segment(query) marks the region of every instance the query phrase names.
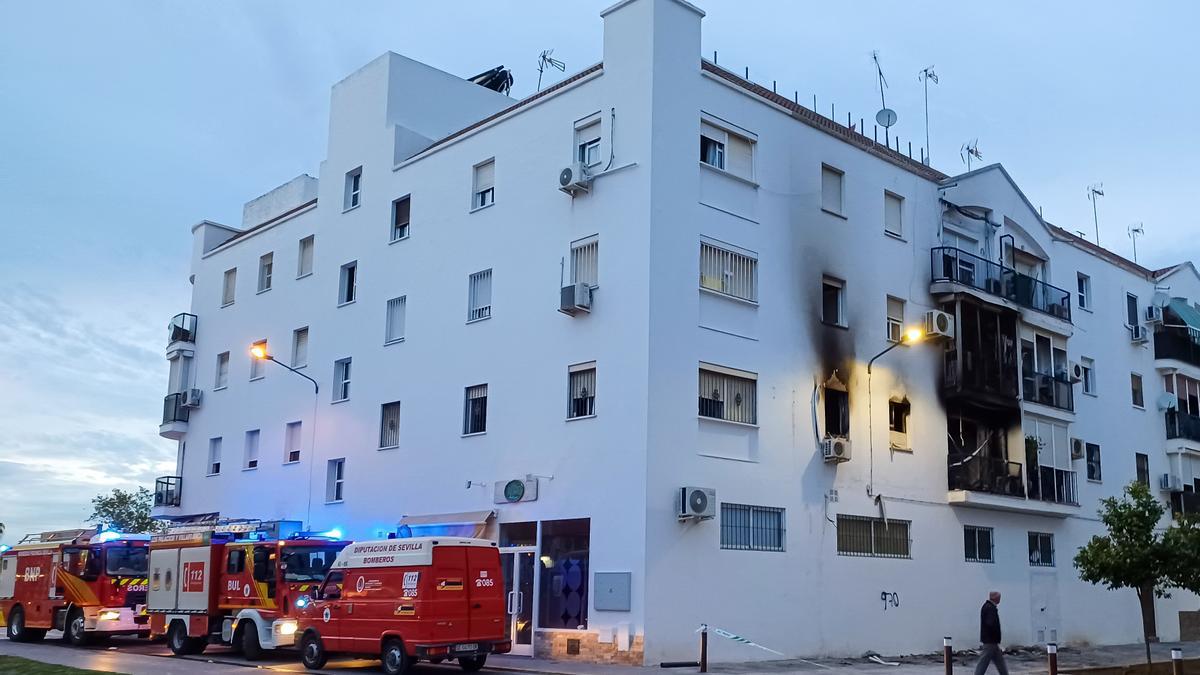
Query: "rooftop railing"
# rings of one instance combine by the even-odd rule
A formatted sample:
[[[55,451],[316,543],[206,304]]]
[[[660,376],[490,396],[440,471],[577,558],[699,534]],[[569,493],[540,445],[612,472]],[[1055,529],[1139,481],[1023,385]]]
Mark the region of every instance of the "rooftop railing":
[[[931,250],[931,282],[951,282],[965,285],[1008,300],[1019,305],[1071,322],[1071,296],[1069,292],[992,261],[953,247],[936,247]]]

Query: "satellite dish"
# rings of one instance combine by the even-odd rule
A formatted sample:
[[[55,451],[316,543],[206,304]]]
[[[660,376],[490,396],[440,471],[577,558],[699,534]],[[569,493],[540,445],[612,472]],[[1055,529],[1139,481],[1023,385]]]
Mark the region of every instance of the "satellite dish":
[[[1170,296],[1164,292],[1158,291],[1152,296],[1151,303],[1154,307],[1164,308],[1169,304]]]
[[[1178,407],[1178,399],[1174,394],[1168,393],[1163,393],[1158,397],[1156,402],[1158,409],[1162,411],[1171,410],[1176,410]]]
[[[896,124],[898,117],[895,111],[887,108],[883,108],[876,114],[876,122],[887,129]]]

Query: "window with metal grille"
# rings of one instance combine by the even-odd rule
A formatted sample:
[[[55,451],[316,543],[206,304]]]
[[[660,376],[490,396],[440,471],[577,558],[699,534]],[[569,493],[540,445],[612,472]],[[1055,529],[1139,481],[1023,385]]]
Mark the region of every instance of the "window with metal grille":
[[[785,522],[785,510],[781,508],[726,503],[722,503],[720,515],[721,549],[764,551],[786,551]]]
[[[884,228],[886,233],[898,237],[903,237],[903,221],[902,217],[903,207],[903,197],[885,190],[884,193]]]
[[[595,415],[596,369],[595,362],[569,366],[569,387],[568,418],[576,418]]]
[[[1101,449],[1099,444],[1091,443],[1085,443],[1086,472],[1088,480],[1097,481],[1102,481]]]
[[[250,430],[245,433],[244,448],[244,457],[243,470],[257,469],[259,460],[259,450],[260,430]]]
[[[341,266],[340,274],[338,304],[342,305],[354,302],[356,298],[357,272],[357,261],[352,261]]]
[[[333,401],[337,402],[348,399],[351,381],[351,370],[352,358],[345,358],[335,362]]]
[[[261,359],[251,354],[250,359],[250,380],[256,380],[265,376],[265,359]],[[266,354],[267,344],[267,340],[260,340],[252,343],[252,351],[256,348],[261,347]]]
[[[237,268],[232,268],[224,272],[222,291],[222,306],[227,306],[233,304],[235,299]]]
[[[386,310],[385,344],[401,341],[405,338],[406,305],[406,296],[400,296],[387,301]]]
[[[967,525],[964,528],[964,558],[968,562],[994,563],[994,536],[993,528]]]
[[[752,302],[757,302],[757,258],[749,252],[737,252],[702,240],[700,250],[700,288],[717,292]]]
[[[271,289],[272,284],[273,262],[273,253],[267,253],[260,257],[258,283],[258,292],[261,293]]]
[[[495,169],[495,160],[489,160],[474,167],[473,194],[472,208],[477,209],[493,204],[495,199],[494,183]]]
[[[594,236],[571,244],[571,283],[585,283],[594,288],[598,286],[598,238]]]
[[[220,474],[221,467],[222,439],[221,437],[210,438],[209,444],[208,467],[208,475],[216,475]]]
[[[309,328],[307,326],[293,330],[291,367],[296,368],[302,368],[307,365]]]
[[[839,555],[896,558],[911,558],[910,521],[893,519],[887,519],[839,514],[837,518],[837,551]]]
[[[311,235],[300,240],[298,246],[297,279],[312,274],[313,264],[313,259],[315,244],[315,237]]]
[[[1053,534],[1048,533],[1028,532],[1028,539],[1029,561],[1031,566],[1051,567],[1055,566],[1054,552],[1054,541]]]
[[[397,447],[399,442],[400,408],[401,404],[399,401],[389,403],[385,403],[381,407],[380,439],[379,444],[380,449]]]
[[[821,209],[841,216],[843,212],[843,190],[844,172],[828,165],[822,165],[821,171],[822,193]]]
[[[301,437],[302,423],[298,421],[287,423],[285,429],[284,448],[285,456],[285,463],[299,462],[301,455]]]
[[[756,394],[757,374],[747,372],[710,364],[701,364],[699,371],[699,416],[704,417],[748,424],[756,424]]]
[[[347,172],[345,180],[345,190],[344,209],[347,210],[356,207],[360,204],[361,188],[362,166]]]
[[[410,196],[405,196],[392,202],[392,216],[391,241],[398,241],[408,237],[409,233],[411,202]]]
[[[492,270],[488,269],[470,275],[468,293],[468,322],[489,318],[491,314],[492,292]]]
[[[482,384],[468,387],[465,390],[464,414],[463,423],[463,434],[466,435],[482,433],[486,432],[488,384]]]
[[[226,351],[217,355],[216,372],[215,376],[214,389],[222,389],[226,387],[228,383],[228,379],[230,352]]]
[[[327,460],[327,471],[326,502],[330,503],[335,502],[340,502],[344,500],[345,464],[345,458]]]
[[[890,342],[898,343],[902,340],[904,319],[905,301],[901,299],[890,296],[886,298],[886,339]]]

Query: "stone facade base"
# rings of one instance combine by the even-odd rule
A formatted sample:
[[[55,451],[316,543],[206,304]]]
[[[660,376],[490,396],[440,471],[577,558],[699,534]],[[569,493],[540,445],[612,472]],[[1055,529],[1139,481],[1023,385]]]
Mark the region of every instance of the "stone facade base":
[[[1200,611],[1179,611],[1180,641],[1200,641]]]
[[[618,650],[616,642],[600,642],[598,633],[583,631],[536,631],[534,638],[534,653],[537,658],[642,666],[644,658],[644,645],[643,636],[639,635],[632,636],[632,644],[627,652]]]

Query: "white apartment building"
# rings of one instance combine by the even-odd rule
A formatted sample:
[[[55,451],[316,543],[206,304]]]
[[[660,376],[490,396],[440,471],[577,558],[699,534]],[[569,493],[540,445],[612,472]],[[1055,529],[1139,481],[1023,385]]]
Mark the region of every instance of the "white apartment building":
[[[159,479],[156,514],[296,519],[313,529],[342,528],[350,538],[429,533],[480,533],[504,546],[515,647],[521,653],[641,664],[696,658],[698,624],[721,627],[789,655],[934,652],[945,634],[973,645],[986,591],[1001,590],[1005,642],[1129,642],[1141,634],[1136,598],[1082,583],[1071,565],[1075,550],[1099,530],[1098,501],[1141,479],[1176,510],[1196,508],[1200,480],[1200,276],[1191,263],[1148,270],[1046,222],[999,164],[950,177],[700,58],[702,11],[681,0],[624,0],[604,11],[604,60],[521,102],[390,52],[333,86],[327,155],[317,179],[304,175],[246,204],[240,228],[204,221],[193,226],[192,307],[171,322],[169,388],[161,434],[179,442],[177,475]],[[1178,593],[1156,605],[1159,636],[1179,637],[1179,611],[1196,609],[1196,597]],[[713,660],[747,660],[771,654],[713,637]],[[944,333],[879,354],[928,317]],[[257,343],[280,363],[255,361],[248,352]],[[683,506],[710,517],[679,517]]]

